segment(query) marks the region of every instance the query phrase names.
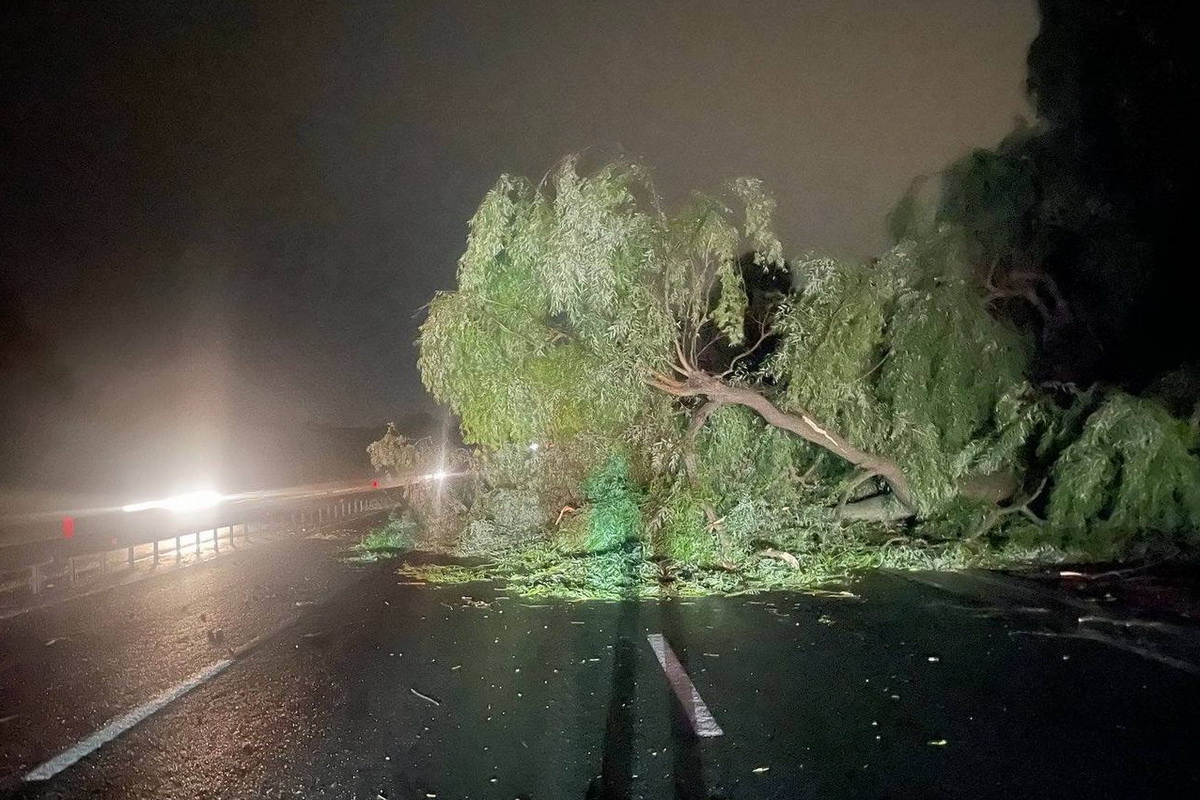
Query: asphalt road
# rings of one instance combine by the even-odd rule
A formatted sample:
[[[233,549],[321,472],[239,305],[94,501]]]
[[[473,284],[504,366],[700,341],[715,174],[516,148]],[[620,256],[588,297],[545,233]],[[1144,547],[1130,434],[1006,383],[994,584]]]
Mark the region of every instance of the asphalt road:
[[[13,797],[32,798],[547,798],[1167,798],[1200,796],[1200,678],[1174,657],[1155,662],[1124,638],[1121,650],[1097,636],[1079,637],[1078,607],[982,579],[946,578],[949,590],[885,574],[855,584],[853,599],[785,594],[690,601],[569,604],[507,598],[490,585],[420,586],[396,575],[393,562],[350,566],[333,557],[343,541],[301,541],[276,544],[0,623],[0,767]],[[148,699],[227,659],[227,667],[50,780],[26,782],[20,776]],[[724,735],[698,738],[647,637],[663,635]],[[239,654],[238,648],[265,632],[260,647]]]

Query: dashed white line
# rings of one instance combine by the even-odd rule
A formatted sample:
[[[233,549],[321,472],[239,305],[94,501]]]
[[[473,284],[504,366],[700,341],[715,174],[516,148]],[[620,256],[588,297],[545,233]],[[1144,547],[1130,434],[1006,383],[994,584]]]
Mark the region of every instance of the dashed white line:
[[[150,700],[127,713],[113,720],[90,736],[37,767],[24,776],[26,782],[45,781],[79,761],[169,704],[217,675],[234,662],[230,659],[224,659],[196,673],[181,683],[160,693]]]
[[[679,700],[697,736],[704,737],[714,737],[723,735],[723,731],[718,724],[668,643],[662,634],[650,634],[647,638],[676,696]]]

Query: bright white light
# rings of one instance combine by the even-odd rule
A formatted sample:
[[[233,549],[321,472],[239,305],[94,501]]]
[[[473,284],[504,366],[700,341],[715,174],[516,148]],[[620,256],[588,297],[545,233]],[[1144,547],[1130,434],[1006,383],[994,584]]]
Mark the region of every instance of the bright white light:
[[[125,505],[121,509],[126,512],[135,512],[153,509],[164,509],[177,513],[184,513],[213,507],[221,503],[222,497],[218,492],[211,490],[200,490],[163,499]]]
[[[539,448],[539,443],[535,442],[531,442],[529,445],[529,450],[536,452]]]
[[[440,471],[433,474],[432,477],[437,480],[443,480],[447,477],[447,473],[443,471]]]

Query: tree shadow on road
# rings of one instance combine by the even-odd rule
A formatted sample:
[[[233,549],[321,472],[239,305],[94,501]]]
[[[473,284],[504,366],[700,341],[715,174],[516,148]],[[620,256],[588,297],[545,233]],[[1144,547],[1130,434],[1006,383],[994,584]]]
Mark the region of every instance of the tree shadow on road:
[[[589,784],[584,800],[630,800],[633,796],[633,763],[636,728],[638,648],[646,642],[640,623],[643,605],[636,593],[636,577],[631,575],[627,585],[631,587],[619,606],[614,648],[613,674],[604,734],[601,771]],[[660,686],[670,695],[670,726],[673,749],[674,800],[715,800],[718,796],[707,792],[699,741],[687,713],[664,680]],[[686,642],[677,606],[674,602],[661,603],[663,633],[676,649],[682,665],[687,666]]]

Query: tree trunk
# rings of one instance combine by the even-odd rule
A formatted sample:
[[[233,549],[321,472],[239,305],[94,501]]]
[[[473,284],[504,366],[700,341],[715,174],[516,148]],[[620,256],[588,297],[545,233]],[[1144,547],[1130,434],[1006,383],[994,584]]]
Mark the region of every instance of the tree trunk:
[[[681,381],[657,374],[651,382],[656,388],[676,396],[707,396],[710,402],[720,405],[737,404],[753,409],[770,425],[790,432],[839,456],[859,468],[877,474],[889,484],[896,499],[906,507],[915,512],[916,508],[908,480],[901,468],[895,462],[859,450],[844,437],[832,429],[823,427],[802,410],[797,413],[783,411],[760,393],[750,388],[733,386],[708,373],[686,368],[678,370],[687,380]]]
[[[685,378],[681,380],[656,373],[649,384],[677,397],[704,396],[709,399],[696,413],[685,437],[684,462],[690,476],[695,476],[694,442],[698,431],[714,410],[722,405],[741,405],[753,410],[772,426],[792,433],[844,459],[860,469],[883,478],[888,484],[897,503],[862,509],[863,516],[857,518],[851,510],[843,518],[887,519],[893,520],[915,515],[917,510],[909,482],[902,468],[894,461],[860,450],[839,433],[821,425],[803,409],[796,412],[784,411],[755,389],[727,384],[722,379],[685,364],[674,369]],[[1010,471],[1005,470],[993,474],[968,476],[959,488],[964,497],[999,504],[1011,497],[1017,487],[1016,476]]]

